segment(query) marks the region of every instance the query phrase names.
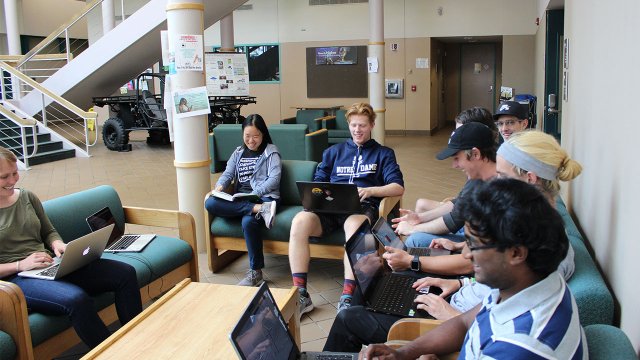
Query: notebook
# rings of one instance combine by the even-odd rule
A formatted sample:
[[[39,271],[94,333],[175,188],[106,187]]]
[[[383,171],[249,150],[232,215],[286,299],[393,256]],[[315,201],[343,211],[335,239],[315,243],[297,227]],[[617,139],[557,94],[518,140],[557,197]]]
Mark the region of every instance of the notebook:
[[[105,252],[140,252],[155,238],[156,234],[129,234],[123,235],[123,231],[117,225],[114,217],[108,206],[93,214],[86,218],[87,223],[92,231],[95,231],[113,223],[114,225],[113,231],[110,236]]]
[[[450,255],[452,252],[446,249],[426,248],[408,248],[405,244],[394,231],[394,230],[383,217],[379,217],[371,230],[376,239],[384,246],[390,246],[397,249],[401,249],[412,255],[425,256],[431,256]]]
[[[265,281],[260,287],[232,331],[229,336],[234,348],[241,359],[246,360],[259,360],[306,359],[324,359],[349,360],[358,358],[358,353],[310,352],[301,353],[288,330],[287,326]]]
[[[357,189],[357,185],[345,183],[316,182],[296,181],[302,204],[305,210],[321,213],[346,214],[353,214],[360,212],[360,201]]]
[[[422,293],[441,293],[440,289],[434,287],[421,289],[418,293],[412,286],[416,279],[415,277],[393,272],[385,263],[383,258],[378,251],[378,242],[372,233],[368,221],[364,221],[357,231],[353,234],[345,245],[346,251],[355,277],[356,283],[363,295],[366,308],[372,311],[407,317],[430,317],[427,312],[416,308],[415,298]]]
[[[101,256],[107,243],[110,234],[114,225],[110,225],[100,230],[90,233],[68,243],[65,251],[62,257],[56,257],[53,264],[46,268],[29,270],[18,273],[18,276],[48,280],[55,280],[71,273],[97,259]]]

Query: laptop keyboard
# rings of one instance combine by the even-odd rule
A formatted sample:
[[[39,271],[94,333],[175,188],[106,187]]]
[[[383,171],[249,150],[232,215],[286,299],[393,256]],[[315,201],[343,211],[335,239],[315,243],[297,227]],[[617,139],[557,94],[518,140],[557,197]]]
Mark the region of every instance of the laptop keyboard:
[[[138,235],[123,235],[119,240],[110,246],[109,246],[108,250],[118,250],[127,249],[132,243],[136,241],[139,237]]]
[[[50,277],[54,277],[56,274],[59,268],[59,264],[57,264],[44,270],[38,273],[37,275],[42,276]]]
[[[354,358],[353,355],[335,354],[318,354],[314,356],[315,359],[322,360],[350,360]]]
[[[424,256],[430,256],[431,249],[429,248],[409,248],[408,250],[409,254],[413,255]]]
[[[392,276],[386,276],[387,281],[386,281],[378,299],[377,298],[375,306],[379,309],[393,313],[400,313],[407,308],[406,299],[413,298],[412,295],[415,295],[415,291],[411,286],[416,280],[407,276]]]

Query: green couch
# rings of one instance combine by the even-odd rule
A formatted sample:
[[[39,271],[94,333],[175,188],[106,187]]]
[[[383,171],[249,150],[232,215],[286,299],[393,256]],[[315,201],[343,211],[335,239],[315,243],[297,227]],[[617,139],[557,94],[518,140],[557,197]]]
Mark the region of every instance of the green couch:
[[[275,219],[274,226],[270,229],[262,228],[263,248],[265,253],[288,254],[288,243],[292,220],[297,213],[303,210],[295,181],[311,181],[318,163],[311,161],[289,160],[282,160],[282,175],[280,185],[281,199]],[[217,217],[213,217],[205,210],[208,227],[206,242],[209,267],[213,272],[218,271],[247,251],[241,225],[241,218],[232,219]],[[344,232],[340,230],[322,238],[310,238],[310,245],[311,257],[335,259],[342,259],[344,254]],[[400,197],[390,197],[383,199],[380,208],[380,214],[385,217],[394,207],[399,206]]]
[[[43,203],[46,214],[65,242],[72,240],[90,232],[85,218],[105,206],[109,206],[119,226],[124,227],[125,223],[158,227],[177,228],[181,239],[158,235],[141,253],[119,254],[104,254],[103,257],[125,262],[135,267],[143,303],[148,303],[151,299],[159,296],[185,278],[198,281],[198,270],[194,219],[190,214],[176,211],[140,208],[123,206],[115,189],[105,185],[50,200]],[[0,281],[0,358],[37,359],[51,358],[73,346],[80,341],[66,316],[54,316],[33,312],[28,313],[24,297],[19,288],[14,284]],[[117,320],[112,293],[104,293],[94,297],[96,307],[104,321],[109,324]],[[12,346],[3,332],[7,333],[13,342]]]
[[[322,120],[327,114],[325,110],[311,109],[301,109],[297,111],[295,117],[288,118],[280,120],[280,124],[303,124],[308,126],[309,132],[314,132],[322,128]]]
[[[270,135],[274,144],[278,147],[282,160],[309,160],[319,162],[322,160],[322,155],[324,151],[328,146],[328,135],[326,129],[321,129],[311,133],[308,132],[308,126],[300,124],[275,124],[268,127]]]
[[[243,143],[242,124],[220,124],[214,128],[213,132],[210,133],[208,141],[210,158],[211,158],[210,169],[211,174],[223,171],[226,166],[226,162],[235,149]]]
[[[557,209],[564,221],[569,240],[574,250],[575,254],[574,260],[575,264],[575,269],[574,273],[567,283],[576,301],[579,311],[581,325],[586,326],[592,324],[612,324],[614,311],[613,298],[606,285],[585,245],[584,240],[568,212],[566,207],[562,200],[558,198],[557,205]]]
[[[328,116],[322,119],[322,128],[329,130],[328,131],[329,143],[330,145],[338,143],[345,141],[351,137],[348,124],[345,115],[347,110],[341,109],[336,111],[335,116]]]

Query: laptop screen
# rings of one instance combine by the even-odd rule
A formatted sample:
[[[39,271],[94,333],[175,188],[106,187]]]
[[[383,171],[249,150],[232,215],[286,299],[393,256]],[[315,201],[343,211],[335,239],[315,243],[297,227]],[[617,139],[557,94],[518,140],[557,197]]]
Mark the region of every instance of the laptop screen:
[[[123,235],[124,231],[117,225],[114,217],[109,208],[110,207],[105,207],[94,214],[89,216],[86,220],[92,232],[96,231],[109,225],[114,224],[114,227],[112,232],[107,243],[107,247]]]
[[[252,360],[265,360],[296,359],[299,352],[288,330],[285,322],[265,282],[259,289],[257,293],[230,334],[230,338],[241,359]]]
[[[377,237],[384,246],[390,246],[397,249],[401,249],[406,250],[406,247],[404,243],[400,238],[394,231],[393,229],[387,222],[383,217],[380,217],[373,226],[372,231]]]
[[[375,288],[376,280],[383,276],[385,271],[383,258],[377,253],[377,241],[371,232],[368,221],[364,221],[363,223],[346,244],[346,250],[358,285],[363,295],[368,298],[367,294]]]

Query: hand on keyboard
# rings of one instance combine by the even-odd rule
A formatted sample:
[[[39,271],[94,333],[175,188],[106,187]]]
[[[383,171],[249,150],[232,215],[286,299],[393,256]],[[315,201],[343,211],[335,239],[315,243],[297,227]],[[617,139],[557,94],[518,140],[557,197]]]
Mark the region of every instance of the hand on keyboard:
[[[24,271],[43,268],[50,266],[54,261],[52,257],[48,253],[44,252],[38,252],[30,254],[27,258],[20,261],[19,266],[19,271]]]

